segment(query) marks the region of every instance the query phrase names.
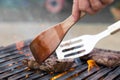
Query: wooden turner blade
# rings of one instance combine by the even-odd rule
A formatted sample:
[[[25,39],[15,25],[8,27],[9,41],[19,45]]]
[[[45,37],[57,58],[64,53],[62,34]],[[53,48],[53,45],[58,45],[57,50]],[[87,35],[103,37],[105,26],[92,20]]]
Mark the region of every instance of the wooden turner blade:
[[[56,48],[56,52],[58,59],[62,59],[75,58],[81,57],[88,54],[92,51],[95,46],[97,42],[106,37],[112,34],[114,34],[119,31],[120,31],[120,20],[115,23],[109,26],[107,29],[100,33],[95,35],[85,35],[74,38],[66,41],[61,42],[61,43],[57,49]]]
[[[40,34],[31,42],[30,47],[32,53],[37,62],[40,64],[46,60],[55,50],[58,46],[64,37],[65,35],[69,30],[77,21],[75,21],[72,15],[69,17],[64,21],[56,25],[51,28],[48,29],[44,31]],[[80,18],[84,16],[85,14],[86,13],[82,13]]]

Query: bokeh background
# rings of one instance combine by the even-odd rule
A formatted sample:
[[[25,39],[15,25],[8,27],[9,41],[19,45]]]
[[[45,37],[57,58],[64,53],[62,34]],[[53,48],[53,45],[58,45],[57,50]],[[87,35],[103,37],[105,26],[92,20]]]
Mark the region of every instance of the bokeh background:
[[[64,20],[71,14],[72,6],[72,1],[74,0],[0,0],[0,46],[5,46],[24,40],[33,39],[39,34],[43,31]],[[65,37],[64,40],[67,40],[76,37],[86,34],[96,34],[104,30],[110,25],[116,21],[110,11],[110,9],[116,2],[117,4],[119,0],[115,0],[115,2],[104,9],[95,15],[88,15],[83,18],[80,20],[73,26]],[[120,32],[117,33],[106,38],[100,41],[96,46],[96,47],[110,49],[116,50],[120,50]]]

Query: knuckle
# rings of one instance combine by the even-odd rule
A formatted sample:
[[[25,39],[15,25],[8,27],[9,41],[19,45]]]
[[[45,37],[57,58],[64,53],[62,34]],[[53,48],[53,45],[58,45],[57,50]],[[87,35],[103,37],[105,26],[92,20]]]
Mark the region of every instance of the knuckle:
[[[102,7],[102,5],[97,3],[95,3],[92,8],[94,9],[92,10],[100,10]]]

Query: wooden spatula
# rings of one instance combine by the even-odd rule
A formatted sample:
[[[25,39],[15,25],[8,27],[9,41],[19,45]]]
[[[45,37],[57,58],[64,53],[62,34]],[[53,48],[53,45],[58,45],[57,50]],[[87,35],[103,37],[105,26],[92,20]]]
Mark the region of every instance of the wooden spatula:
[[[44,31],[33,40],[30,45],[30,48],[34,57],[39,64],[40,64],[46,60],[55,50],[58,46],[64,37],[65,35],[69,30],[76,22],[75,20],[74,22],[74,19],[72,15],[69,17],[64,21],[56,25],[51,28]],[[80,18],[84,16],[85,14],[84,12],[82,13]]]

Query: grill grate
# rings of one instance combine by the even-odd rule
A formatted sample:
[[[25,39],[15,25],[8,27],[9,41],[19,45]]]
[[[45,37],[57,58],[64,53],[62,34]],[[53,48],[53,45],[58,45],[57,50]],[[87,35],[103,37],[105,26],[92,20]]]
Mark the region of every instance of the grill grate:
[[[30,40],[28,40],[24,42],[24,48],[23,46],[22,50],[24,54],[20,54],[20,50],[17,50],[16,48],[16,44],[13,44],[9,46],[0,48],[0,79],[5,80],[18,80],[16,79],[23,80],[48,80],[52,78],[54,76],[59,74],[48,74],[45,72],[41,72],[37,73],[34,71],[26,71],[27,66],[23,65],[22,62],[23,58],[24,59],[29,57],[24,55],[30,53],[29,47],[28,47],[30,42],[32,41]],[[84,79],[91,80],[120,80],[120,67],[116,67],[111,69],[103,66],[100,67],[100,70],[94,70],[88,73],[87,70],[87,64],[85,63],[83,64],[79,65],[81,66],[76,66],[74,70],[70,71],[62,76],[56,79],[57,80],[63,80],[71,78],[73,80],[86,80]],[[75,76],[76,75],[78,76]]]

